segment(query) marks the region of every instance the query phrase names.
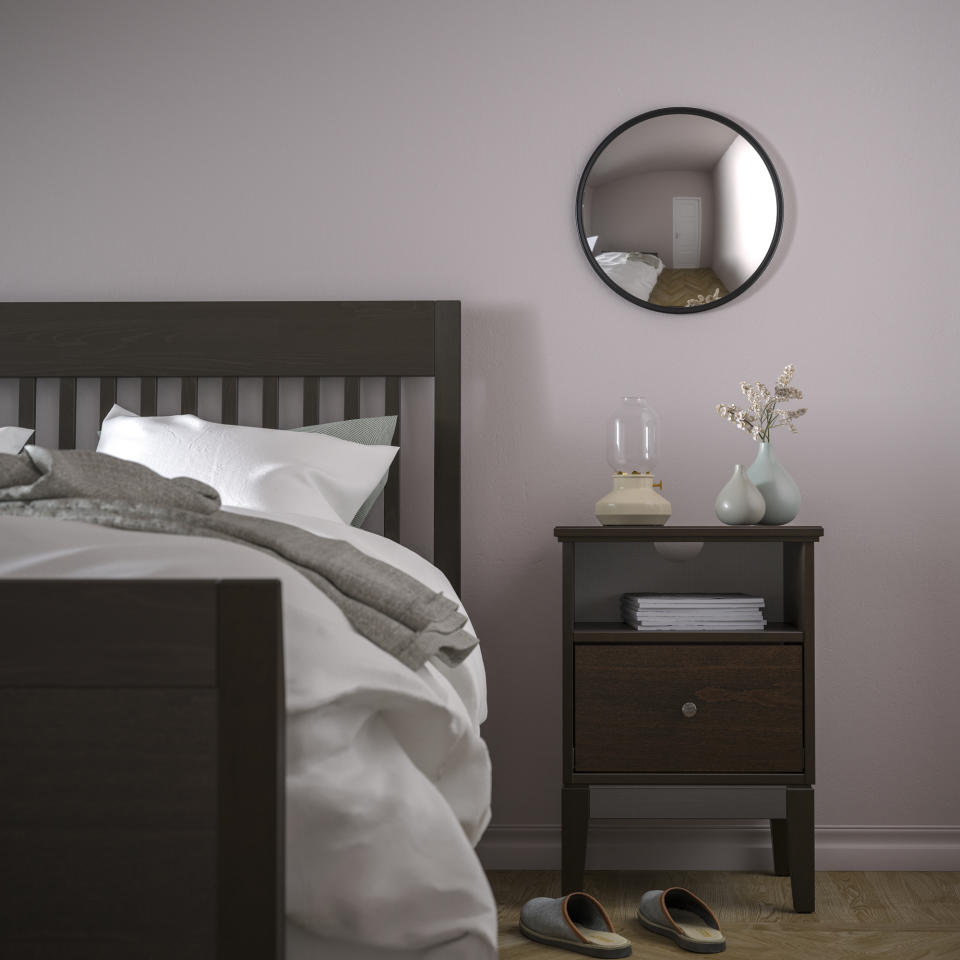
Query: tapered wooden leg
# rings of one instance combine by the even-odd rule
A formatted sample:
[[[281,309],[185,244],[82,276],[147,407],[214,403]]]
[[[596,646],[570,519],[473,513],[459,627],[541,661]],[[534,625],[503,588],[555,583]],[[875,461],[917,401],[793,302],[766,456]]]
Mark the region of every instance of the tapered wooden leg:
[[[770,819],[770,825],[774,865],[774,874],[778,876],[787,876],[790,872],[789,865],[787,819]]]
[[[786,798],[787,830],[787,845],[794,909],[799,913],[812,913],[815,908],[814,881],[815,877],[814,826],[814,792],[812,787],[788,787]]]
[[[582,890],[583,885],[590,804],[589,786],[566,786],[562,787],[561,884],[563,894]]]

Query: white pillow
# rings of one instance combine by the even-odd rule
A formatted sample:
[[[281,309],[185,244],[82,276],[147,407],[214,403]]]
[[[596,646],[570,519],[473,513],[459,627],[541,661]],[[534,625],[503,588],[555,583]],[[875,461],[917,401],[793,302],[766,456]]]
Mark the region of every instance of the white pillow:
[[[33,428],[25,428],[10,426],[0,427],[0,453],[15,454],[19,454],[34,432]]]
[[[223,504],[272,512],[298,513],[349,523],[385,474],[397,451],[396,447],[356,443],[327,435],[211,423],[188,414],[165,417],[140,417],[115,404],[103,421],[97,451],[140,463],[167,477],[186,476],[205,482],[218,491]]]

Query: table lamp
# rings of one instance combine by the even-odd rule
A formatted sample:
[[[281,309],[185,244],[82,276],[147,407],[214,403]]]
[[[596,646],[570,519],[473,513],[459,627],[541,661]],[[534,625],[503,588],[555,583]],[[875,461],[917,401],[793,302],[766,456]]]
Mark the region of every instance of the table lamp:
[[[595,514],[602,525],[663,525],[671,514],[671,504],[656,491],[655,487],[662,489],[662,482],[655,483],[654,471],[659,450],[659,417],[641,396],[624,397],[607,423],[606,449],[608,462],[614,470],[613,489],[596,503]]]

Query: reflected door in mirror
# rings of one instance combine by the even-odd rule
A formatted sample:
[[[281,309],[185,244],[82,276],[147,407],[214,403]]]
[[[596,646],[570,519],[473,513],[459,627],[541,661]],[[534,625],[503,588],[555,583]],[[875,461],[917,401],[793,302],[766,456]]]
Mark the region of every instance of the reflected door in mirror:
[[[701,243],[701,197],[673,197],[673,268],[695,269],[700,267]]]

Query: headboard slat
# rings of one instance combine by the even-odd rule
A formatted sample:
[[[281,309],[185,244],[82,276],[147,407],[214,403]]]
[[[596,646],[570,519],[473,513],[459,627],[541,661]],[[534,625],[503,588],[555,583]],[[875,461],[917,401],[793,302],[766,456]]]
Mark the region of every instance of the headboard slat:
[[[276,429],[279,425],[279,378],[274,376],[264,376],[262,380],[262,427]]]
[[[388,481],[384,491],[384,506],[383,513],[384,535],[391,539],[399,541],[400,513],[400,460],[402,448],[400,440],[400,408],[401,398],[399,377],[389,376],[385,378],[385,415],[398,417],[392,443],[399,448],[389,470]]]
[[[142,377],[140,385],[140,416],[156,416],[157,412],[157,405],[158,383],[156,377]]]
[[[107,414],[117,401],[117,381],[115,377],[99,377],[99,423],[101,423]]]
[[[356,419],[359,415],[359,400],[360,382],[358,377],[344,377],[344,408],[343,419],[347,420]]]
[[[196,415],[198,412],[198,378],[191,376],[185,376],[180,378],[180,412],[184,414],[189,414]]]
[[[19,381],[18,424],[21,427],[34,429],[36,425],[36,394],[37,382],[35,377],[21,377]]]
[[[319,378],[315,376],[305,376],[303,382],[303,425],[316,425],[319,421],[320,404],[319,393]]]
[[[238,421],[238,377],[226,376],[222,378],[221,393],[221,422],[225,424],[237,425]]]
[[[75,377],[62,377],[60,381],[59,402],[59,439],[58,444],[61,449],[74,449],[76,445],[76,400],[77,382]]]

